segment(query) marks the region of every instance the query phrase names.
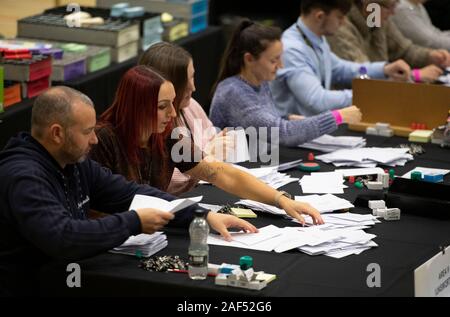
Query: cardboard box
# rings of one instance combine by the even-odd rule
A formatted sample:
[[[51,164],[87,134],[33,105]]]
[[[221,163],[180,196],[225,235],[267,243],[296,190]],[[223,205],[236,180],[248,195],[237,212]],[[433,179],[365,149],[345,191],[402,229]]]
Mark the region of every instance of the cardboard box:
[[[414,122],[419,122],[425,124],[431,129],[440,126],[447,118],[449,109],[450,91],[450,87],[428,84],[418,84],[376,80],[367,80],[355,79],[353,82],[353,104],[360,108],[363,114],[363,122],[356,124],[350,124],[348,128],[358,131],[364,131],[369,127],[373,127],[378,122],[384,122],[389,123],[395,135],[408,137],[412,130],[410,125]]]

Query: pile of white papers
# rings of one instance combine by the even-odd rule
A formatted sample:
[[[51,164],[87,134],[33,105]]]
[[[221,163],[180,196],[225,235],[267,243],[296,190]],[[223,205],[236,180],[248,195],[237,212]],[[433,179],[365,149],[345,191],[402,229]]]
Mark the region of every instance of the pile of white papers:
[[[447,86],[450,86],[450,67],[446,68],[447,74],[445,74],[439,77],[438,80]]]
[[[134,196],[133,200],[128,210],[134,210],[147,208],[151,208],[160,210],[174,213],[180,210],[188,207],[201,201],[203,196],[192,197],[192,198],[179,199],[171,201],[167,201],[163,199],[157,197],[142,195],[138,195],[140,194]]]
[[[132,236],[120,246],[113,249],[110,252],[137,256],[142,257],[149,257],[158,252],[167,246],[168,244],[166,235],[161,232],[157,232],[151,235],[147,234],[141,234],[136,236]]]
[[[321,195],[295,196],[296,201],[304,202],[308,203],[315,208],[321,213],[327,213],[339,210],[349,209],[354,207],[354,205],[344,198],[340,198],[331,194]]]
[[[271,213],[271,214],[287,216],[286,212],[284,210],[271,205],[266,204],[255,201],[253,200],[246,199],[236,202],[236,204],[244,205],[248,207],[253,210],[256,210]]]
[[[244,171],[254,176],[273,188],[277,189],[286,185],[290,183],[295,182],[299,180],[298,178],[293,178],[287,174],[278,172],[278,166],[274,166],[257,168],[253,168],[249,169],[238,165],[233,166]]]
[[[297,229],[306,232],[311,232],[317,235],[322,236],[324,232],[335,237],[335,239],[314,245],[300,246],[299,250],[310,255],[324,254],[331,257],[340,258],[354,254],[359,254],[373,247],[379,246],[371,240],[377,236],[367,233],[362,230],[381,222],[374,216],[369,214],[363,215],[348,213],[334,213],[332,214],[321,215],[325,223],[324,225]],[[305,217],[306,222],[312,224],[312,217]]]
[[[211,211],[213,212],[217,212],[224,206],[219,205],[209,204],[199,203],[199,206],[206,209]]]
[[[234,165],[232,166],[252,175],[265,183],[275,189],[282,187],[290,183],[295,182],[299,180],[298,178],[294,178],[285,173],[278,172],[278,166],[274,166],[255,168],[246,168],[242,166],[238,165]],[[204,181],[200,181],[199,184],[208,184],[208,182]]]
[[[299,182],[302,188],[303,194],[316,193],[324,194],[328,193],[333,194],[344,194],[344,188],[348,188],[344,183],[344,179],[342,173],[330,172],[321,172],[319,173],[311,173],[311,175],[305,175]]]
[[[276,246],[281,242],[280,237],[284,230],[273,225],[270,225],[259,229],[258,233],[231,232],[232,241],[226,241],[222,236],[211,234],[208,237],[207,243],[211,245],[217,245],[242,248],[269,252],[275,249]]]
[[[299,147],[326,152],[333,152],[342,149],[351,149],[364,147],[366,145],[366,141],[363,137],[358,137],[344,136],[336,137],[328,135],[324,135],[311,141],[303,144],[299,145]]]
[[[309,203],[320,212],[323,213],[352,208],[355,206],[347,200],[330,194],[319,196],[321,195],[295,196],[295,200]],[[254,210],[266,212],[273,214],[285,216],[290,218],[283,209],[278,208],[270,205],[251,200],[239,200],[236,204],[244,205]]]
[[[398,166],[404,166],[408,161],[413,160],[413,156],[407,153],[409,149],[403,148],[360,148],[356,149],[340,150],[332,153],[316,156],[316,159],[320,160],[326,163],[333,163],[336,167],[345,166],[368,167],[375,167],[379,164],[385,165],[393,167]]]
[[[310,255],[318,255],[322,254],[336,258],[341,258],[353,254],[359,254],[368,249],[378,246],[375,242],[371,241],[377,236],[365,232],[362,230],[378,222],[374,216],[370,215],[342,214],[335,214],[337,216],[331,215],[324,215],[326,223],[324,225],[307,227],[291,227],[279,228],[273,225],[260,228],[258,233],[232,233],[232,241],[228,242],[218,235],[210,234],[208,238],[208,244],[242,248],[269,252],[273,251],[280,253],[290,250],[295,249]]]

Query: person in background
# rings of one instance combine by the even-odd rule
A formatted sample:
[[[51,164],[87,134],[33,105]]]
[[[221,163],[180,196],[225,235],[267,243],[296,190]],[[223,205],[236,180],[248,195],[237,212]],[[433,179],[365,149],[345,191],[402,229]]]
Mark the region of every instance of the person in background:
[[[165,75],[168,80],[172,82],[175,88],[176,94],[174,105],[177,116],[175,122],[176,126],[180,127],[184,127],[188,129],[186,137],[191,138],[196,146],[201,149],[206,158],[220,160],[225,157],[228,151],[233,151],[235,147],[235,140],[231,135],[227,136],[225,130],[218,133],[201,106],[191,95],[195,90],[195,84],[194,77],[195,73],[194,62],[191,55],[181,47],[171,43],[163,42],[152,45],[141,56],[138,63],[140,65],[145,65],[157,70]],[[177,195],[188,191],[194,187],[198,182],[198,180],[186,174],[181,173],[176,167],[167,190],[170,193]]]
[[[253,176],[223,162],[204,160],[202,154],[189,137],[174,138],[170,138],[173,127],[173,122],[177,114],[175,110],[174,103],[176,96],[173,84],[165,79],[161,74],[144,65],[139,65],[126,72],[119,84],[114,101],[110,108],[101,115],[97,129],[98,145],[94,147],[91,153],[92,158],[115,173],[123,175],[129,180],[133,180],[141,184],[148,184],[165,191],[169,185],[175,167],[192,177],[209,182],[227,192],[245,199],[249,199],[272,205],[285,210],[287,214],[302,223],[306,222],[301,215],[306,214],[312,217],[314,224],[319,224],[323,223],[320,213],[308,204],[302,203],[292,200],[286,192],[280,192],[270,187]],[[227,233],[226,237],[231,238]]]
[[[283,118],[277,111],[269,87],[269,82],[275,78],[277,70],[282,67],[281,56],[283,49],[283,45],[281,41],[281,31],[277,28],[263,26],[244,19],[237,27],[222,58],[222,64],[213,98],[210,114],[210,118],[215,125],[221,128],[234,127],[279,128],[279,141],[281,145],[290,146],[297,146],[303,143],[335,130],[339,124],[358,122],[361,118],[361,112],[354,106],[334,111],[328,111],[318,115],[299,120],[296,115],[289,115]]]
[[[87,157],[90,150],[98,141],[95,133],[96,117],[92,101],[82,93],[67,87],[60,86],[51,88],[37,97],[33,105],[31,135],[24,132],[11,139],[0,155],[0,270],[0,295],[32,295],[38,292],[38,275],[42,266],[54,260],[75,261],[102,253],[120,245],[133,235],[144,233],[152,234],[167,225],[187,228],[198,205],[186,208],[174,214],[151,208],[128,210],[135,194],[154,196],[171,201],[175,197],[149,186],[127,181],[120,175],[115,175]],[[232,216],[208,212],[207,217],[208,224],[229,239],[228,227],[235,227],[256,233],[256,228],[247,222]],[[88,213],[91,208],[107,214],[101,218],[88,220]]]
[[[450,52],[450,31],[443,31],[434,26],[428,13],[423,4],[428,0],[400,0],[400,2],[396,9],[396,13],[392,18],[393,21],[404,36],[412,41],[416,44],[426,47],[438,49],[445,49]]]
[[[334,36],[328,37],[333,52],[342,58],[361,62],[374,61],[390,61],[401,58],[412,67],[415,68],[412,73],[413,77],[416,82],[431,82],[437,79],[443,72],[441,68],[450,65],[450,54],[445,50],[434,50],[414,44],[403,36],[391,19],[395,13],[395,9],[397,5],[398,0],[356,0],[343,25]],[[367,20],[370,13],[367,8],[370,3],[379,4],[381,9],[381,27],[368,27]]]
[[[340,109],[352,105],[352,91],[348,89],[333,90],[332,87],[350,87],[352,79],[358,76],[362,65],[366,68],[369,76],[374,79],[390,78],[401,81],[407,81],[410,77],[410,68],[405,62],[400,60],[392,63],[388,63],[384,61],[373,63],[357,63],[344,60],[332,53],[325,37],[336,33],[345,20],[345,15],[351,8],[352,0],[301,0],[301,14],[297,22],[283,33],[282,40],[284,47],[282,58],[285,68],[278,71],[277,76],[270,86],[277,108],[281,114],[294,113],[308,116],[315,115],[330,110]]]

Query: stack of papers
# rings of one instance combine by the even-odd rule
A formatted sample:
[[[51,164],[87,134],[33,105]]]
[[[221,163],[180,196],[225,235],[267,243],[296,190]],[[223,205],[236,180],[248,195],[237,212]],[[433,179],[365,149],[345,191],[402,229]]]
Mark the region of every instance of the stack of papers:
[[[324,232],[335,237],[335,239],[314,245],[299,246],[299,250],[310,255],[316,255],[323,254],[335,258],[340,258],[354,254],[359,254],[373,247],[379,246],[371,240],[377,236],[367,233],[362,230],[381,222],[374,216],[369,214],[363,215],[348,213],[336,214],[337,213],[322,215],[325,225],[297,229],[306,232],[310,232],[320,236],[324,235]],[[305,217],[306,222],[312,224],[312,217]]]
[[[182,209],[186,208],[199,202],[202,200],[203,196],[192,197],[192,198],[179,199],[171,201],[167,201],[163,199],[157,197],[142,195],[135,195],[131,204],[128,210],[134,210],[147,208],[151,208],[160,210],[174,213]]]
[[[235,203],[240,205],[244,205],[252,209],[252,210],[256,210],[264,212],[266,212],[277,215],[287,216],[286,212],[282,209],[278,208],[274,206],[262,203],[252,200],[245,199],[237,202]]]
[[[450,68],[449,66],[446,70],[446,73],[438,78],[438,81],[442,82],[444,85],[449,86],[450,86]]]
[[[370,215],[342,214],[338,214],[334,218],[333,215],[325,215],[327,223],[319,226],[305,227],[289,227],[281,228],[271,225],[259,229],[259,233],[231,233],[233,240],[229,242],[217,235],[210,234],[208,238],[208,244],[242,248],[269,252],[273,251],[280,253],[290,250],[295,249],[310,255],[318,255],[322,254],[336,258],[341,258],[353,254],[359,254],[368,249],[378,246],[373,240],[376,236],[372,234],[368,234],[362,230],[378,222],[374,216]]]
[[[291,177],[287,174],[278,172],[278,166],[273,166],[257,168],[253,168],[249,169],[238,165],[233,166],[244,171],[254,176],[273,188],[277,189],[286,185],[290,183],[298,181],[300,179]]]
[[[330,194],[320,196],[320,195],[299,196],[295,196],[295,200],[309,203],[320,212],[323,213],[352,208],[355,206],[347,200]],[[290,218],[283,209],[278,208],[270,205],[251,200],[240,200],[235,204],[239,204],[247,206],[252,209],[270,213],[273,214],[285,216]]]
[[[330,172],[321,172],[319,173],[311,173],[311,175],[305,175],[299,182],[302,188],[303,194],[314,193],[327,194],[325,193],[336,194],[344,194],[344,188],[348,188],[344,183],[344,179],[342,173]]]
[[[277,227],[273,225],[270,225],[259,229],[258,233],[229,232],[232,236],[232,241],[226,241],[223,237],[219,235],[211,234],[208,237],[207,243],[211,245],[219,245],[231,247],[235,247],[269,252],[275,249],[278,244],[283,242],[279,240],[283,233],[283,229]]]
[[[315,158],[326,163],[333,163],[336,167],[345,166],[368,167],[375,167],[379,164],[393,167],[398,166],[404,166],[408,161],[413,160],[413,156],[407,153],[409,149],[403,148],[362,148],[345,150],[341,150],[331,153],[318,156]]]
[[[213,212],[217,212],[224,206],[219,205],[209,204],[199,203],[198,205],[203,208],[204,208]]]
[[[361,137],[354,137],[346,136],[336,137],[328,135],[325,135],[306,143],[298,146],[300,147],[325,152],[330,153],[328,152],[333,152],[342,149],[351,149],[364,147],[366,144],[366,140]]]
[[[132,236],[120,246],[113,249],[109,252],[129,255],[133,255],[141,257],[149,257],[158,252],[167,246],[168,244],[166,235],[161,232],[157,232],[151,235],[147,234],[141,234],[136,236]]]
[[[339,210],[349,209],[355,206],[347,200],[336,196],[331,194],[321,195],[295,196],[296,201],[304,202],[308,203],[315,208],[321,213],[327,213]]]
[[[232,166],[252,175],[265,183],[275,189],[282,187],[290,183],[295,182],[299,180],[298,178],[294,178],[285,173],[278,172],[278,166],[274,166],[255,168],[246,168],[242,166],[238,165],[234,165]],[[204,181],[200,181],[199,184],[208,184],[208,182]]]

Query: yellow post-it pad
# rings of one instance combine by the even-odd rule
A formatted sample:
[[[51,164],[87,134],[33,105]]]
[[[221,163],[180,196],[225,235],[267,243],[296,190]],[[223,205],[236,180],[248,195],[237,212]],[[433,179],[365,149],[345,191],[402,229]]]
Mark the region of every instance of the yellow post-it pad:
[[[257,218],[257,216],[253,211],[249,209],[239,208],[231,208],[231,214],[232,214],[237,217],[242,218]]]
[[[412,142],[417,142],[426,143],[430,142],[433,131],[431,130],[415,130],[409,134],[409,141]]]

